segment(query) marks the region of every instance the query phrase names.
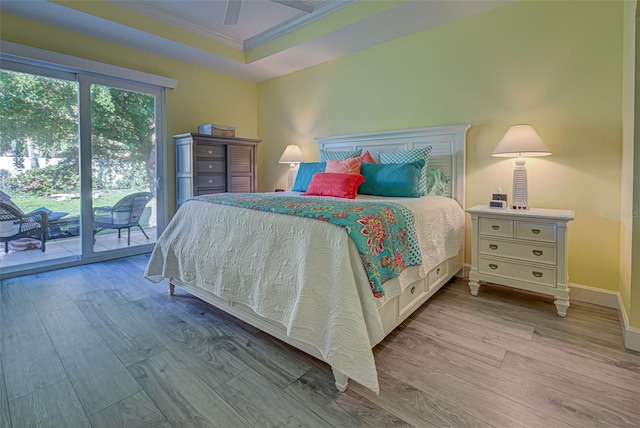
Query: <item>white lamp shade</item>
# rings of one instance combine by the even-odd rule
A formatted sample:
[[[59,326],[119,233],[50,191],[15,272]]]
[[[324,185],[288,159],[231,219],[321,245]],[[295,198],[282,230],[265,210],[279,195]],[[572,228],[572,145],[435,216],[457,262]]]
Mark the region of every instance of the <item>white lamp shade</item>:
[[[510,127],[493,152],[491,156],[504,157],[523,157],[544,156],[551,155],[550,151],[536,131],[531,125],[523,124],[519,124]]]
[[[298,163],[303,161],[303,155],[301,150],[299,146],[295,145],[288,145],[284,151],[282,155],[279,160],[279,163]]]

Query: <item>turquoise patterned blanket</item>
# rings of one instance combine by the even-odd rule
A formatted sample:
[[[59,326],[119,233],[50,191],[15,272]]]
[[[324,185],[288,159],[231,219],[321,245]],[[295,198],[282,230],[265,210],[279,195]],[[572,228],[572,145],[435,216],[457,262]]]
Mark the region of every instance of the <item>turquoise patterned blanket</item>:
[[[277,196],[265,194],[225,194],[197,196],[191,199],[210,203],[316,219],[339,226],[347,232],[357,247],[370,283],[374,296],[381,298],[384,294],[383,283],[398,276],[407,266],[418,265],[422,262],[414,225],[414,218],[410,210],[400,204],[329,198],[314,198],[298,196]]]

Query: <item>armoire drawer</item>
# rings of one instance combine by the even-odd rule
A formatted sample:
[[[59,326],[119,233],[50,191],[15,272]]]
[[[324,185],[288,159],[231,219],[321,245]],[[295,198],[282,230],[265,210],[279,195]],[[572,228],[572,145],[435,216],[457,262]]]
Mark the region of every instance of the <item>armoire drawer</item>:
[[[223,173],[226,171],[225,162],[224,160],[203,160],[197,159],[197,172],[201,174],[202,173]]]
[[[200,187],[195,190],[194,195],[194,196],[198,196],[212,194],[225,193],[226,191],[226,187],[208,188]]]
[[[220,158],[224,159],[226,154],[226,149],[224,146],[206,145],[198,145],[196,151],[197,152],[196,157],[199,158]]]
[[[197,187],[225,187],[226,180],[224,175],[197,175]]]

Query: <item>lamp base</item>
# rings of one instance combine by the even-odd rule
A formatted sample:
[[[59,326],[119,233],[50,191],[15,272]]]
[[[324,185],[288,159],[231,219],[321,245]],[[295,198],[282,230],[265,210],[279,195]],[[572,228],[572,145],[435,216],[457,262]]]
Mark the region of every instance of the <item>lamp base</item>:
[[[516,210],[529,210],[528,197],[527,173],[524,160],[525,159],[519,158],[516,161],[516,166],[513,173],[513,199],[511,205],[511,209]]]
[[[296,172],[296,165],[293,163],[291,163],[290,166],[288,173],[287,191],[291,191],[294,183]]]

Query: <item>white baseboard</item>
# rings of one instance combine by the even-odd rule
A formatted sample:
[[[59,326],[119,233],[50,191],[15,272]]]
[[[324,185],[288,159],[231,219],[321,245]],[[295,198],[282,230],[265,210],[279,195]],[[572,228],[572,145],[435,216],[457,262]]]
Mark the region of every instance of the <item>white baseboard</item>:
[[[628,317],[624,309],[620,293],[572,283],[569,285],[571,300],[575,300],[617,309],[620,321],[625,347],[631,350],[640,351],[640,330],[629,325]]]
[[[640,329],[635,328],[630,326],[628,318],[622,302],[621,296],[618,293],[618,304],[619,306],[618,311],[619,317],[621,321],[625,346],[627,348],[631,350],[640,352]]]
[[[640,352],[640,329],[629,326],[628,317],[623,306],[620,294],[616,292],[597,288],[573,283],[569,283],[571,301],[579,301],[606,307],[617,309],[621,325],[622,333],[625,345],[628,349]],[[465,264],[463,272],[466,279],[468,277],[470,266]]]
[[[570,292],[570,296],[571,300],[575,300],[598,305],[616,309],[620,309],[619,302],[619,293],[612,291],[597,288],[578,284],[571,283],[569,284]]]

